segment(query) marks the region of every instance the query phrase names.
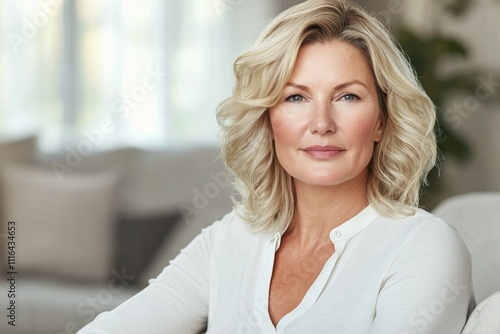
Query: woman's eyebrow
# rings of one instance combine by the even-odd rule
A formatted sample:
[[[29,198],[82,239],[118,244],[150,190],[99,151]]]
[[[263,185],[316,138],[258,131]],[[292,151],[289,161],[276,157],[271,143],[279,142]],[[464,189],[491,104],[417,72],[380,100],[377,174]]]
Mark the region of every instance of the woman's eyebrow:
[[[367,85],[361,81],[355,79],[335,86],[333,89],[334,91],[342,89],[352,85],[360,85],[366,88],[367,88]],[[305,91],[310,91],[309,87],[296,83],[292,82],[288,82],[285,87],[292,87]]]
[[[285,87],[293,87],[301,90],[308,91],[309,91],[309,88],[306,86],[291,82],[287,83]]]

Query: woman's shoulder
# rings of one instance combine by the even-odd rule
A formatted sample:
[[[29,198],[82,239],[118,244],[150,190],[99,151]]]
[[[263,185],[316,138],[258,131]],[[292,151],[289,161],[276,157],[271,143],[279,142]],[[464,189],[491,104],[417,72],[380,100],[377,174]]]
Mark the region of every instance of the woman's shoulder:
[[[212,238],[223,238],[227,244],[232,241],[240,242],[263,236],[266,233],[257,233],[252,230],[250,224],[246,222],[241,211],[237,208],[233,208],[232,210],[223,216],[220,220],[216,221],[211,225],[204,229],[203,233],[210,233]]]
[[[382,232],[393,237],[393,242],[399,245],[401,255],[403,253],[416,255],[419,254],[430,254],[438,260],[439,258],[448,260],[455,259],[463,259],[470,258],[469,250],[464,240],[456,228],[451,224],[442,218],[438,217],[427,211],[417,208],[414,215],[406,217],[393,219],[385,218],[381,218],[380,225]]]
[[[234,208],[224,215],[221,219],[214,222],[209,228],[215,230],[219,232],[224,231],[231,233],[238,231],[244,231],[248,229],[247,224],[244,220],[241,213],[238,208]]]
[[[464,240],[456,228],[448,222],[422,209],[416,208],[414,214],[410,216],[395,218],[389,218],[381,215],[368,226],[362,233],[363,242],[368,242],[377,243],[377,247],[396,256],[407,256],[415,258],[425,254],[441,258],[444,262],[448,258],[470,257],[468,248]]]
[[[447,221],[421,208],[415,208],[414,214],[406,217],[390,218],[381,216],[379,219],[379,226],[382,226],[387,229],[398,230],[403,233],[406,233],[418,236],[425,235],[429,237],[434,235],[439,236],[445,236],[458,237],[459,233],[455,227]]]

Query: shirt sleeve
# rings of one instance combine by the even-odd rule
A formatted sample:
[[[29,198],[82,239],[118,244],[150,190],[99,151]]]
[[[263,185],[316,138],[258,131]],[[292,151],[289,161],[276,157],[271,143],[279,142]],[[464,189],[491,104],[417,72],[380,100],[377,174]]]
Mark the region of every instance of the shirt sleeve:
[[[212,246],[217,223],[203,230],[161,273],[156,279],[150,279],[149,286],[110,312],[104,312],[97,316],[94,321],[80,330],[77,334],[132,334],[181,333],[186,334],[203,332],[207,325],[209,294],[210,263],[213,251]]]
[[[469,251],[463,240],[456,230],[445,222],[437,218],[430,218],[414,227],[400,247],[398,254],[390,268],[380,292],[376,307],[376,314],[370,334],[412,334],[416,333],[435,334],[459,334],[465,323],[470,305],[474,303],[471,275],[471,260]]]

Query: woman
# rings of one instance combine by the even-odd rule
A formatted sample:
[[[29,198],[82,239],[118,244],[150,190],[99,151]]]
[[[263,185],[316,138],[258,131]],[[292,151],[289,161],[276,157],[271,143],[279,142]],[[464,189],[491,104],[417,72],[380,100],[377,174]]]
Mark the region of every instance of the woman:
[[[232,212],[205,230],[143,291],[113,311],[102,314],[80,333],[285,333],[460,333],[473,302],[470,258],[467,248],[456,230],[443,221],[417,208],[420,186],[436,159],[436,146],[434,134],[435,112],[433,105],[419,84],[410,66],[381,24],[354,4],[338,0],[309,0],[282,13],[270,23],[254,46],[237,59],[235,65],[236,85],[232,96],[221,104],[217,115],[224,135],[223,150],[225,161],[234,174],[241,199]]]

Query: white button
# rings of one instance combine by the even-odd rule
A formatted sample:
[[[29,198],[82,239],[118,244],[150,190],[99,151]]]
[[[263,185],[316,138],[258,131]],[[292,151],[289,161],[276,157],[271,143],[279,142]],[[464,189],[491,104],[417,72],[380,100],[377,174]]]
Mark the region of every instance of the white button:
[[[336,230],[335,232],[334,230],[334,236],[338,238],[339,238],[343,235],[342,234],[340,231]]]

